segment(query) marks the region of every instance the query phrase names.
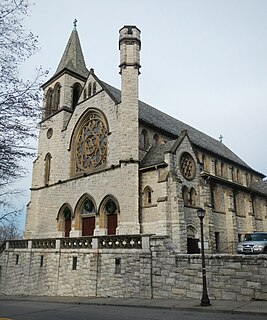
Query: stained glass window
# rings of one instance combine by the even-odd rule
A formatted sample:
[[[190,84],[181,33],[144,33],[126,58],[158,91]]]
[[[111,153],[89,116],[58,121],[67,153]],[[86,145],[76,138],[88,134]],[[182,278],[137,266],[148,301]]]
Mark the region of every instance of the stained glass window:
[[[102,165],[106,162],[107,154],[107,136],[108,132],[106,123],[103,117],[99,113],[95,112],[91,112],[82,125],[76,137],[74,155],[75,169],[75,173],[80,173],[92,170]]]

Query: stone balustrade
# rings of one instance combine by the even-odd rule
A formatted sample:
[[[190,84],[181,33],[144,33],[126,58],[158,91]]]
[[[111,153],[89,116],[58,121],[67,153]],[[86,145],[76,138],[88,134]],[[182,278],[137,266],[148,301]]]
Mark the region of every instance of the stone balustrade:
[[[4,242],[0,248],[0,254],[6,249],[72,249],[141,249],[145,249],[149,248],[149,236],[135,235],[113,235],[111,236],[100,236],[96,237],[92,236],[76,237],[62,238],[40,239],[18,240],[8,240]]]

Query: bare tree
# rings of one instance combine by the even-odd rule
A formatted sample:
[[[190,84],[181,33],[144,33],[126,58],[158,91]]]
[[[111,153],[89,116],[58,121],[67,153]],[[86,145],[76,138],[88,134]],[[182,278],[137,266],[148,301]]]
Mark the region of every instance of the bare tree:
[[[37,51],[37,39],[31,32],[27,33],[23,25],[23,21],[28,14],[29,4],[28,0],[3,0],[0,4],[0,220],[5,221],[9,214],[9,219],[16,214],[13,209],[8,212],[1,209],[8,207],[8,199],[7,194],[10,184],[17,180],[25,174],[25,169],[22,162],[25,158],[33,155],[35,150],[30,145],[31,138],[36,138],[37,129],[37,125],[40,119],[40,82],[44,80],[44,75],[48,72],[43,72],[41,68],[35,70],[35,74],[31,80],[24,80],[19,77],[19,68],[22,63]]]

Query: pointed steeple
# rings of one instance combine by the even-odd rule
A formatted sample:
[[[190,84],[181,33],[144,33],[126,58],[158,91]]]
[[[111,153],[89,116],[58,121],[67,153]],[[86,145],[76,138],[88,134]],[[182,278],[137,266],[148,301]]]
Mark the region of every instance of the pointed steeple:
[[[69,39],[66,47],[55,74],[57,74],[63,70],[65,68],[78,74],[84,77],[87,77],[89,72],[86,66],[78,34],[76,27],[77,25],[77,20],[75,19],[73,23],[74,27]]]

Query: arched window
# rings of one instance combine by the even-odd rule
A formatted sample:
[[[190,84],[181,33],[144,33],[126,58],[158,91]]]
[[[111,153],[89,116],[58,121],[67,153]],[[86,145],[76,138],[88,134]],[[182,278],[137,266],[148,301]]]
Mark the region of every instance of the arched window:
[[[144,190],[144,205],[147,206],[151,205],[152,203],[152,192],[153,192],[151,188],[152,187],[146,186]]]
[[[223,162],[221,162],[221,176],[224,177],[225,177],[225,166]]]
[[[194,188],[191,188],[190,193],[190,205],[194,207],[196,206],[196,192]]]
[[[143,149],[147,150],[149,147],[149,142],[148,133],[146,129],[143,129],[141,133],[140,140],[140,148]]]
[[[84,116],[78,124],[73,135],[72,144],[72,174],[80,174],[91,171],[105,164],[107,159],[108,133],[108,127],[106,119],[102,113],[97,110],[93,109],[89,109],[88,113],[84,115]]]
[[[159,144],[159,141],[160,139],[158,134],[154,134],[152,142],[152,145],[155,146]]]
[[[189,204],[189,192],[187,187],[185,186],[183,186],[182,189],[182,195],[185,207],[186,206],[190,205]]]
[[[92,83],[90,82],[88,86],[88,96],[90,97],[92,94]]]
[[[52,105],[53,89],[51,88],[49,88],[46,94],[46,102],[45,113],[45,117],[47,117],[51,115],[52,111]]]
[[[219,175],[219,166],[218,161],[219,160],[215,159],[215,175]]]
[[[206,155],[204,154],[202,154],[202,160],[203,170],[206,171],[207,171],[207,162]]]
[[[60,95],[61,87],[60,83],[56,83],[55,88],[54,86],[53,99],[53,108],[52,113],[56,112],[59,108],[60,104]]]
[[[94,82],[93,85],[93,94],[97,93],[96,92],[96,82]]]
[[[51,162],[51,158],[52,158],[50,153],[47,153],[45,157],[45,168],[44,179],[44,183],[45,185],[49,184],[50,176]]]
[[[72,97],[72,107],[73,111],[78,102],[79,98],[81,94],[82,88],[80,84],[79,83],[75,83],[73,86]]]
[[[85,100],[87,96],[87,92],[85,87],[83,93],[83,99]]]

